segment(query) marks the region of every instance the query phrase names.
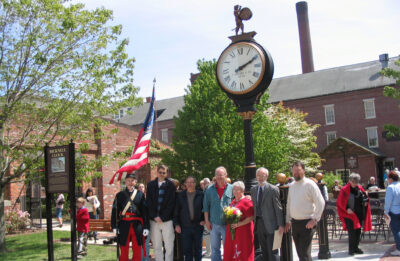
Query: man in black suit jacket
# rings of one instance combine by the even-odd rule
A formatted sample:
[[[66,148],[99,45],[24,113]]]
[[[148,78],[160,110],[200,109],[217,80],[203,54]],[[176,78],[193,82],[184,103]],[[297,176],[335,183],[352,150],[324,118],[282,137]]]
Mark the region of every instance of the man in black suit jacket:
[[[203,206],[203,190],[196,190],[196,179],[192,176],[186,177],[185,184],[188,189],[179,193],[176,200],[175,212],[174,219],[175,231],[182,235],[182,239],[184,254],[184,260],[191,260],[200,261],[202,258],[202,247],[204,224],[204,213],[202,212]]]
[[[147,190],[146,201],[147,203],[150,221],[150,234],[153,245],[156,260],[160,261],[164,260],[164,256],[162,247],[164,241],[165,253],[165,261],[173,261],[173,255],[175,233],[173,225],[173,218],[175,203],[175,199],[176,189],[174,184],[167,176],[168,167],[164,165],[159,165],[157,168],[157,178],[147,184]]]
[[[266,168],[260,167],[262,168],[257,169],[256,174],[258,185],[253,187],[250,192],[253,202],[255,217],[255,229],[263,254],[263,260],[275,261],[279,261],[279,257],[278,250],[272,250],[275,230],[279,229],[281,235],[284,231],[284,224],[282,208],[280,198],[279,189],[275,186],[267,182],[268,176],[269,174]]]

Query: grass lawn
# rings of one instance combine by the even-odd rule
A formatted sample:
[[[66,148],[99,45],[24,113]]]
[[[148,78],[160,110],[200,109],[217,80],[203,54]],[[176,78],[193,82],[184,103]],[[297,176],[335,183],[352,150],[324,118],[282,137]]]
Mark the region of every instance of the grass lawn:
[[[6,244],[8,251],[7,253],[0,254],[0,260],[4,260],[27,261],[25,260],[39,261],[48,260],[47,243],[47,234],[45,230],[44,232],[32,233],[27,234],[6,236]],[[70,238],[70,231],[53,231],[54,247],[54,256],[55,260],[71,260],[71,244],[65,242],[61,243],[59,238]],[[88,255],[81,260],[116,261],[116,246],[101,246],[88,245]]]

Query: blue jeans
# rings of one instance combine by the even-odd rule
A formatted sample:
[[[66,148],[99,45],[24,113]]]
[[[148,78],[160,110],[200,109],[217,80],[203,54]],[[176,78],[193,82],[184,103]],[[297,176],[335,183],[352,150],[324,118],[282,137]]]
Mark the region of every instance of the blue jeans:
[[[195,261],[200,261],[202,258],[202,245],[203,233],[204,227],[199,224],[194,224],[196,225],[186,227],[182,227],[182,239],[184,255],[184,260],[188,260],[192,261],[194,257]]]
[[[221,246],[221,240],[223,241],[223,245],[225,243],[225,239],[226,225],[222,225],[212,224],[212,230],[210,231],[211,247],[212,251],[211,256],[211,260],[214,261],[221,261],[221,250],[220,252]]]
[[[150,260],[149,256],[150,252],[150,232],[149,234],[146,238],[145,242],[144,242],[146,249],[146,257],[144,257],[143,249],[141,246],[141,257],[142,255],[141,261],[148,261]]]
[[[395,241],[397,250],[400,250],[400,214],[395,214],[391,212],[389,212],[389,215],[391,219],[390,225],[392,232],[394,236]]]
[[[96,213],[96,216],[93,212],[89,212],[89,215],[90,219],[98,219],[98,215]],[[96,239],[97,241],[97,233],[96,231],[92,232],[89,231],[89,233],[91,233]]]

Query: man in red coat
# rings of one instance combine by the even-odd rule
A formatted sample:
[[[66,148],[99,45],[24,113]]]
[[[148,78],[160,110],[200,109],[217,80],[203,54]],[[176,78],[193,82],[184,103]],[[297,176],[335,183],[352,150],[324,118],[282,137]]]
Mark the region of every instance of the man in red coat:
[[[86,255],[87,253],[87,241],[89,229],[89,213],[87,209],[84,205],[85,205],[85,199],[81,197],[76,200],[76,201],[77,210],[76,217],[78,236],[78,249],[77,254],[78,252],[77,258],[79,259]]]
[[[143,193],[135,188],[137,179],[135,174],[131,173],[126,175],[125,179],[126,189],[117,193],[114,202],[112,211],[111,224],[112,228],[120,230],[117,234],[120,245],[121,252],[120,261],[129,261],[129,252],[130,242],[132,242],[133,261],[141,261],[141,248],[143,248],[143,253],[146,254],[145,250],[145,237],[147,237],[149,232],[149,225],[147,207],[145,203],[145,198]]]
[[[342,188],[337,199],[337,208],[338,214],[343,226],[343,229],[348,231],[349,239],[349,255],[359,254],[363,254],[363,252],[359,247],[361,232],[361,228],[363,225],[364,232],[372,230],[370,205],[369,200],[363,188],[359,185],[360,179],[360,174],[352,173],[349,177],[349,183]]]

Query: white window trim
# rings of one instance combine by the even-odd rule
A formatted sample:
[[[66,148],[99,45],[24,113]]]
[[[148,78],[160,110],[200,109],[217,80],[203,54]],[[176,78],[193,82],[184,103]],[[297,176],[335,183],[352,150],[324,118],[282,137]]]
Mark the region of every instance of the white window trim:
[[[378,148],[379,146],[379,141],[378,130],[377,132],[378,127],[376,126],[372,126],[374,127],[367,127],[365,128],[367,132],[368,147],[371,148]],[[376,144],[375,146],[371,146],[369,141],[370,139],[368,135],[368,130],[375,130],[376,132],[376,140],[377,138]]]
[[[326,125],[334,125],[335,123],[335,115],[334,104],[329,104],[327,105],[323,105],[324,108],[325,122]],[[327,119],[328,119],[327,116],[326,112],[327,108],[333,108],[333,122],[329,122],[328,124]]]
[[[344,172],[345,170],[345,169],[335,169],[335,174],[337,175],[342,174],[339,172]],[[348,179],[350,175],[350,169],[346,169],[346,170],[347,175],[346,175]],[[341,176],[342,180],[343,181],[345,182],[342,177],[344,176]]]
[[[327,141],[327,145],[331,144],[329,142],[329,138],[328,140],[329,136],[329,135],[334,134],[335,134],[335,140],[337,138],[336,133],[338,132],[334,131],[327,131],[329,132],[325,132]]]
[[[375,102],[375,98],[371,98],[367,99],[363,99],[364,107],[365,119],[375,119],[376,117]],[[373,106],[373,110],[374,114],[373,116],[369,116],[368,118],[367,113],[367,111],[366,104],[372,101],[373,103],[372,102]]]
[[[169,142],[168,137],[168,128],[163,128],[165,129],[161,129],[161,140],[166,143],[168,143]],[[166,136],[167,134],[166,139],[165,141],[163,138],[163,133],[165,133],[166,131]]]

